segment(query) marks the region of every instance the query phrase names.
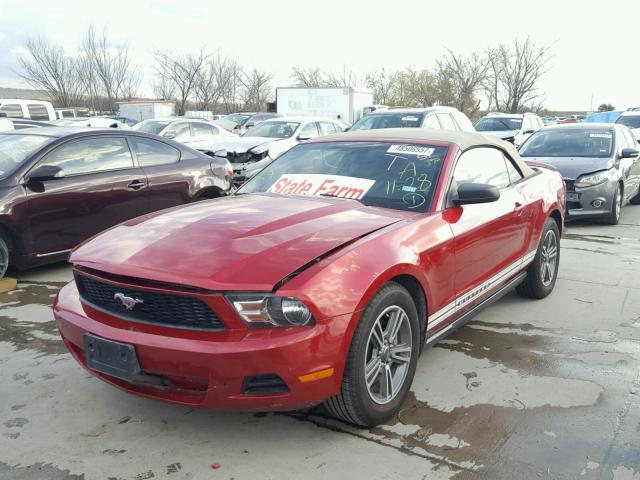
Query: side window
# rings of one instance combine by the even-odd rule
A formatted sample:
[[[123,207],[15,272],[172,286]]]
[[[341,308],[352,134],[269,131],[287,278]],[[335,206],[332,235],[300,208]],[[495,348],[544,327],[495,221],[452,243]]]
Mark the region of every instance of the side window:
[[[131,136],[129,139],[141,167],[169,164],[178,162],[181,153],[173,147],[152,139]]]
[[[320,130],[322,135],[327,135],[335,133],[339,132],[338,131],[333,123],[327,122],[319,122],[319,124]]]
[[[505,188],[510,185],[510,181],[504,157],[501,151],[495,148],[477,147],[464,152],[460,157],[456,165],[453,177],[457,185],[464,183],[480,183],[489,184],[501,188]]]
[[[214,134],[213,127],[210,125],[202,123],[192,123],[191,125],[193,132],[194,135],[212,135]]]
[[[505,156],[504,158],[507,168],[511,184],[515,183],[523,178],[522,174],[518,171],[513,163],[509,158]]]
[[[111,170],[130,168],[134,167],[132,156],[125,138],[121,137],[101,136],[69,142],[57,148],[46,156],[39,165],[54,165],[60,167],[66,175],[74,175],[92,173]]]
[[[31,120],[42,120],[49,121],[49,114],[47,110],[46,106],[38,104],[28,104],[27,106]]]
[[[176,137],[189,136],[190,134],[190,128],[188,123],[182,122],[171,124],[163,134],[163,136],[172,138]]]
[[[309,138],[313,138],[318,136],[318,131],[317,124],[314,122],[305,125],[301,130],[299,135],[303,137]]]
[[[441,125],[442,125],[442,129],[451,130],[458,130],[458,129],[451,116],[447,113],[443,113],[441,114],[437,114],[438,119]]]
[[[63,110],[62,113],[62,117],[65,118],[74,118],[75,116],[73,112],[69,110]]]
[[[0,112],[5,113],[7,117],[12,118],[23,118],[24,116],[21,105],[19,104],[5,104],[0,107]]]
[[[429,128],[440,129],[441,127],[436,116],[437,115],[428,115],[425,120],[423,127],[425,128]]]

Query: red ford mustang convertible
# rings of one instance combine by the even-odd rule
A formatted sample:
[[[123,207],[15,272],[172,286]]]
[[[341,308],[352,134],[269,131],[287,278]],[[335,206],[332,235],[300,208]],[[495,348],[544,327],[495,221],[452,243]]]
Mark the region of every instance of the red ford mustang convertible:
[[[61,335],[76,360],[93,374],[128,392],[185,405],[252,410],[293,410],[322,403],[327,412],[355,425],[372,426],[396,414],[409,391],[421,350],[455,330],[481,309],[515,287],[521,295],[538,299],[551,293],[557,276],[565,197],[563,181],[558,172],[526,166],[511,145],[474,134],[417,129],[391,129],[340,134],[301,144],[280,157],[230,197],[175,208],[128,221],[93,238],[72,252],[75,280],[62,289],[53,307]]]

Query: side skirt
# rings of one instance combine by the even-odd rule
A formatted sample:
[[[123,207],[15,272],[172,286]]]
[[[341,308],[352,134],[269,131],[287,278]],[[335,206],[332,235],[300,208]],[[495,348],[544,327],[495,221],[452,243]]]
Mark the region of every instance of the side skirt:
[[[526,278],[527,272],[523,271],[512,279],[497,291],[467,312],[462,315],[447,326],[432,336],[427,336],[425,346],[431,346],[438,342],[464,325],[474,317],[478,313],[498,300],[522,282]]]

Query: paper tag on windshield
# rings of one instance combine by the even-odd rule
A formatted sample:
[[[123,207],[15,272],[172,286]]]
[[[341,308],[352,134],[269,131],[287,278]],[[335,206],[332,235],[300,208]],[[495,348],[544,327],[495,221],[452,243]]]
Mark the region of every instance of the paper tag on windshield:
[[[404,155],[414,155],[422,157],[429,157],[434,153],[435,149],[431,147],[415,145],[392,145],[388,148],[387,153],[393,154]]]
[[[281,194],[308,195],[313,195],[318,196],[323,195],[342,198],[361,199],[375,183],[375,180],[335,175],[311,174],[284,174],[266,191]]]
[[[593,138],[605,138],[610,139],[612,138],[612,134],[608,133],[590,133],[589,136]]]

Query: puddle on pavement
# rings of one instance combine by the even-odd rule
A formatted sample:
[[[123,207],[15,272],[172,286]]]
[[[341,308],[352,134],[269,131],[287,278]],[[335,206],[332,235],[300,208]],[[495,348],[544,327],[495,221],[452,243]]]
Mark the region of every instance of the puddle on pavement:
[[[638,359],[624,352],[619,354],[619,361],[607,364],[608,355],[602,355],[603,363],[583,360],[582,356],[603,353],[614,340],[604,332],[593,332],[593,342],[575,341],[564,329],[542,328],[533,325],[474,321],[428,351],[421,357],[412,391],[395,420],[370,430],[362,430],[337,425],[329,419],[311,416],[314,423],[355,434],[458,469],[457,478],[485,478],[493,480],[519,478],[518,465],[527,465],[527,472],[539,468],[543,478],[549,470],[560,476],[548,478],[577,478],[589,459],[602,463],[606,473],[640,451],[637,446],[629,444],[617,445],[607,461],[602,461],[607,447],[615,442],[616,415],[624,399],[622,395],[609,391],[613,387],[622,388],[638,368]],[[448,364],[455,365],[456,370],[442,373]],[[481,385],[489,379],[491,385]]]
[[[0,342],[8,342],[17,350],[30,349],[35,350],[43,354],[55,354],[66,353],[66,349],[59,336],[51,310],[51,305],[56,294],[67,282],[51,282],[45,283],[31,282],[19,283],[17,289],[11,292],[0,294]]]

